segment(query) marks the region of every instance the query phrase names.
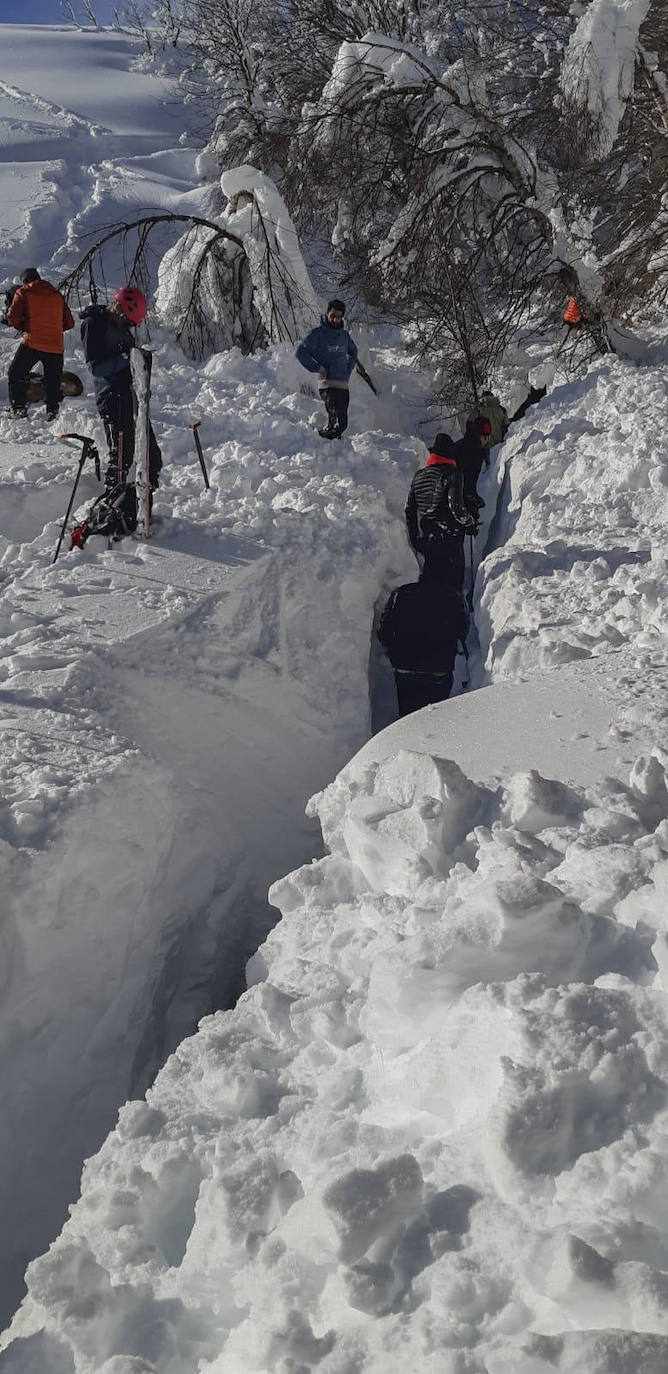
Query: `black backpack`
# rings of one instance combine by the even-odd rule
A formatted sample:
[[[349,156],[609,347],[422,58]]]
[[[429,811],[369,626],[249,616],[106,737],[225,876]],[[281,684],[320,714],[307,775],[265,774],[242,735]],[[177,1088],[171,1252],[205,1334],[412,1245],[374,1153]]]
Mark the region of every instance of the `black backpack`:
[[[452,470],[439,469],[438,473],[440,488],[429,510],[418,515],[418,526],[422,538],[427,541],[442,540],[462,532],[462,526],[453,515],[448,502],[448,495],[452,479]]]

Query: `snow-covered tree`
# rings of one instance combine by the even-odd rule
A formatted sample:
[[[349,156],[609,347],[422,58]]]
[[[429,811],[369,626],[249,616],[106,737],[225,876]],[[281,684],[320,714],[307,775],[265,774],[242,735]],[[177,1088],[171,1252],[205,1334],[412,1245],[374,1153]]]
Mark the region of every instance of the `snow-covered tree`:
[[[164,322],[172,326],[180,342],[192,357],[237,345],[246,353],[271,342],[296,341],[318,319],[317,303],[292,222],[283,201],[270,178],[251,166],[246,165],[224,172],[220,183],[228,205],[218,219],[226,237],[218,239],[203,225],[192,226],[160,262],[157,305]]]
[[[665,247],[668,108],[663,0],[340,0],[286,0],[278,7],[265,0],[183,0],[184,39],[192,58],[186,76],[208,109],[212,153],[223,171],[233,163],[252,163],[276,180],[300,233],[329,237],[343,278],[412,329],[416,347],[441,366],[445,392],[473,399],[520,325],[529,317],[556,328],[569,293],[576,295],[594,351],[611,346],[610,318],[648,295],[668,294],[668,264]]]

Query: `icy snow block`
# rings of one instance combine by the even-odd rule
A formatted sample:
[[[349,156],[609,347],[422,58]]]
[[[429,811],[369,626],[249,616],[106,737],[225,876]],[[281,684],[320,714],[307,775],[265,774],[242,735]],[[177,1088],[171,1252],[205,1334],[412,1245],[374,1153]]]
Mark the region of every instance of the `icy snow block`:
[[[466,837],[481,818],[490,794],[469,780],[455,762],[401,750],[398,755],[365,771],[359,792],[352,779],[347,805],[340,820],[340,833],[351,860],[362,873],[372,890],[410,898],[426,878],[447,876]],[[319,809],[326,839],[328,823],[335,822],[326,793]]]
[[[72,1356],[59,1340],[43,1330],[28,1337],[15,1339],[0,1355],[0,1368],[3,1374],[39,1374],[75,1374],[75,1367]]]
[[[322,1197],[339,1235],[339,1254],[344,1263],[351,1263],[360,1259],[381,1236],[387,1237],[403,1222],[421,1208],[423,1179],[419,1164],[412,1154],[405,1154],[383,1162],[375,1169],[353,1169],[330,1186]]]
[[[513,1344],[500,1353],[486,1356],[488,1374],[665,1374],[668,1367],[668,1336],[642,1333],[613,1329],[592,1331],[573,1331],[553,1336],[532,1336],[519,1347]]]
[[[535,769],[514,775],[507,789],[508,810],[511,823],[530,833],[537,834],[548,827],[580,824],[584,803],[583,793],[558,781],[544,778]]]

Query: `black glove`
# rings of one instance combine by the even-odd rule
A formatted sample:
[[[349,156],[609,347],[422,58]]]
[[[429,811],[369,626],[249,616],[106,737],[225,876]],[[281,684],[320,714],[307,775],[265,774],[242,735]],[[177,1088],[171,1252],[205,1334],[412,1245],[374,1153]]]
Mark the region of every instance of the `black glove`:
[[[475,519],[477,519],[479,511],[485,506],[485,501],[476,494],[465,496],[465,506],[469,514]]]

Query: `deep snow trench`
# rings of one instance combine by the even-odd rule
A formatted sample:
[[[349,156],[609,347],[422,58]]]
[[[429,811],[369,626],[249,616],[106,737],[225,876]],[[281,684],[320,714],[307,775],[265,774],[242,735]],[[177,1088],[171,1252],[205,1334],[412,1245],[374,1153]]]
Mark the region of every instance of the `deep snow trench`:
[[[197,368],[154,329],[153,413],[165,459],[155,540],[106,550],[99,541],[50,565],[79,455],[46,427],[39,407],[18,427],[0,415],[0,699],[2,703],[0,870],[5,901],[0,932],[0,1084],[4,1108],[0,1131],[0,1306],[7,1317],[21,1293],[25,1263],[54,1237],[78,1188],[82,1161],[102,1140],[126,1096],[143,1090],[168,1052],[208,1009],[232,1003],[241,985],[244,961],[276,917],[265,896],[272,880],[321,850],[317,825],[303,816],[307,798],[330,779],[369,732],[368,675],[370,608],[386,583],[413,573],[400,524],[405,489],[422,447],[413,438],[423,398],[402,356],[374,358],[383,398],[354,386],[351,436],[334,456],[315,435],[320,403],[302,392],[304,375],[286,348],[253,360],[230,354]],[[0,62],[0,256],[8,283],[31,261],[55,281],[70,269],[99,227],[152,210],[204,213],[219,204],[220,192],[203,184],[169,85],[141,63],[138,41],[121,32],[4,25]],[[62,406],[59,428],[92,434],[105,449],[91,395]],[[199,418],[213,487],[205,495],[187,425]],[[67,341],[68,362],[89,383],[74,331]],[[0,367],[3,378],[16,341],[8,331],[0,339]],[[98,492],[88,469],[80,487],[81,510]],[[104,263],[109,282],[126,269],[113,250]]]

